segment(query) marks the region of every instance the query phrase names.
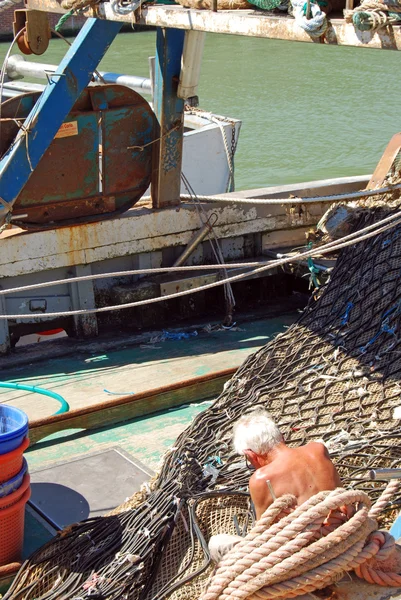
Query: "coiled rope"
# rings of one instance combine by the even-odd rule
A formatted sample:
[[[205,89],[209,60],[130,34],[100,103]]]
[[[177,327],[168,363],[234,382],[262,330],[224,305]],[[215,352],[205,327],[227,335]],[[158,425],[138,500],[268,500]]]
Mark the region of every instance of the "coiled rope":
[[[401,21],[401,6],[395,3],[390,5],[379,0],[363,0],[360,5],[346,14],[345,18],[347,22],[353,22],[355,28],[361,31],[375,31],[381,28]]]
[[[317,494],[300,506],[296,507],[296,497],[289,495],[280,497],[270,506],[244,539],[237,544],[222,560],[200,600],[265,600],[279,597],[281,599],[290,598],[323,588],[341,578],[345,572],[354,570],[358,576],[372,583],[397,587],[401,586],[401,563],[394,540],[390,534],[378,531],[376,518],[401,485],[401,480],[392,480],[372,508],[368,494],[359,490],[346,490],[342,488]],[[282,512],[294,508],[290,514],[275,522]]]
[[[298,25],[312,37],[320,37],[326,32],[328,25],[326,15],[321,9],[318,3],[312,2],[310,4],[310,9],[311,17],[307,13],[307,2],[304,0],[290,0],[293,7],[293,15]]]

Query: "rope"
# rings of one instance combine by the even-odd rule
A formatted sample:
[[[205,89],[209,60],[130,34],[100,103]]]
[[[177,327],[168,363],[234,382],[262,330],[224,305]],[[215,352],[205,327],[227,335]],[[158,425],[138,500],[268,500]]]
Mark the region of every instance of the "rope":
[[[310,9],[311,17],[309,19],[307,3],[303,0],[291,0],[293,8],[293,15],[298,25],[312,37],[320,37],[326,32],[328,25],[325,13],[321,9],[318,3],[312,2],[310,4]]]
[[[210,218],[207,214],[204,208],[200,202],[194,190],[185,174],[181,172],[181,178],[184,185],[189,192],[195,202],[195,204],[201,226],[203,226],[207,223],[209,224],[211,235],[209,238],[211,248],[217,263],[224,264],[224,259],[219,240],[214,228],[214,224],[210,224]],[[231,325],[233,312],[236,304],[230,281],[224,284],[224,292],[226,308],[225,323]],[[227,281],[228,278],[228,272],[223,268],[223,274]]]
[[[344,573],[355,569],[358,576],[381,585],[397,586],[401,585],[401,576],[391,570],[392,566],[401,567],[394,558],[396,551],[394,539],[390,535],[375,531],[378,525],[372,514],[378,514],[400,482],[391,482],[372,510],[369,495],[362,491],[338,489],[317,494],[297,508],[295,496],[286,495],[276,500],[267,510],[244,539],[229,552],[219,564],[215,573],[200,600],[258,599],[262,600],[279,597],[283,599],[301,595],[324,587],[338,580]],[[293,509],[291,513],[276,522],[284,510]],[[339,524],[333,528],[329,526],[332,520]]]
[[[55,31],[58,32],[61,30],[64,25],[74,14],[75,10],[73,9],[71,9],[65,14],[61,16],[55,27]]]
[[[379,10],[377,11],[358,11],[353,16],[353,23],[356,28],[361,31],[375,31],[390,24],[401,22],[401,15],[394,13],[387,13]]]
[[[83,10],[88,7],[97,4],[97,0],[62,0],[61,5],[62,8],[69,11],[72,9],[75,11],[79,11]]]
[[[361,31],[374,31],[391,24],[401,22],[401,16],[401,5],[393,4],[389,5],[386,3],[379,0],[364,0],[360,5],[346,14],[345,18],[347,22],[351,22],[354,24],[355,28]]]
[[[119,310],[161,302],[195,293],[201,291],[241,280],[247,277],[290,263],[305,259],[316,253],[316,249],[292,256],[273,261],[249,272],[243,273],[201,286],[164,296],[151,298],[134,302],[110,306],[106,306],[98,308],[73,310],[64,312],[56,312],[39,314],[35,314],[35,318],[51,318],[76,315],[91,314]],[[400,217],[401,211],[397,212],[382,220],[361,230],[350,234],[338,240],[330,242],[319,248],[318,253],[322,256],[373,237],[383,232],[396,226],[401,223]],[[0,314],[0,320],[13,319],[32,319],[32,314],[20,314],[14,315]],[[370,232],[363,235],[359,235],[363,232]],[[94,276],[88,276],[89,280]],[[379,224],[383,226],[377,228]],[[75,282],[79,278],[74,278]]]
[[[379,515],[389,503],[392,498],[401,487],[401,480],[396,479],[389,482],[385,489],[380,497],[369,512],[369,516],[376,519]]]

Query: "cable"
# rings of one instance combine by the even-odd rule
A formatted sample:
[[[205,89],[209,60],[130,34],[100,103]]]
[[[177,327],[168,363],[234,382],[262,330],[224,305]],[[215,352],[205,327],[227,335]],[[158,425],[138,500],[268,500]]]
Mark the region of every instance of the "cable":
[[[356,200],[361,198],[387,194],[399,189],[401,189],[401,183],[372,190],[363,190],[342,194],[323,196],[293,197],[295,198],[279,198],[269,199],[232,197],[216,196],[197,196],[197,200],[204,202],[216,202],[233,204],[234,203],[245,204],[268,205],[276,205],[287,204],[292,205],[325,202],[336,202],[346,200]],[[188,194],[180,194],[181,200],[189,201],[194,200],[192,196]],[[151,200],[151,196],[144,196],[140,201],[147,201]]]
[[[95,274],[74,277],[53,281],[42,282],[9,289],[0,289],[0,295],[6,295],[10,293],[14,293],[52,286],[56,284],[72,283],[81,281],[137,275],[153,274],[173,272],[183,272],[202,270],[222,270],[240,268],[248,268],[261,266],[269,263],[271,261],[256,261],[256,262],[212,264],[204,265],[181,266],[177,267],[164,267],[137,269],[107,273]]]
[[[136,275],[155,274],[173,272],[184,272],[196,270],[213,270],[241,268],[248,268],[271,265],[273,261],[256,262],[203,265],[197,265],[174,267],[164,267],[137,269],[109,273],[91,274],[83,276],[72,277],[53,281],[40,282],[33,284],[7,289],[0,289],[0,296],[19,292],[48,287],[55,285],[74,283],[82,281],[94,280],[106,278],[120,277]],[[395,213],[384,219],[379,221],[356,232],[343,237],[342,241],[358,236],[364,232],[369,231],[387,223],[401,215],[401,210],[399,213]],[[288,262],[301,261],[307,256],[310,251],[287,256]],[[337,242],[331,242],[313,250],[315,254],[323,254],[322,250]],[[250,271],[247,275],[253,274]]]
[[[70,408],[68,403],[64,399],[62,396],[55,392],[38,387],[24,384],[4,382],[0,382],[0,388],[4,388],[16,390],[20,390],[39,394],[50,397],[58,401],[61,405],[58,411],[52,414],[52,416],[69,412]]]
[[[397,212],[382,220],[361,230],[344,237],[342,242],[334,241],[327,244],[318,249],[313,249],[298,255],[274,261],[265,266],[260,267],[250,272],[240,274],[205,285],[164,296],[123,304],[90,309],[82,309],[63,312],[46,313],[39,315],[35,313],[35,318],[52,318],[76,315],[91,314],[119,310],[161,302],[184,296],[243,279],[250,276],[296,261],[318,254],[321,256],[357,243],[375,236],[397,225],[401,224],[401,211]],[[27,320],[32,319],[32,315],[28,314],[19,314],[15,315],[0,315],[0,320],[11,319]],[[371,231],[377,225],[387,223],[388,224],[378,229]],[[364,235],[360,235],[361,231],[370,231],[370,232]],[[399,218],[393,223],[388,222]],[[352,239],[358,236],[357,239]]]
[[[2,105],[1,100],[3,93],[4,81],[6,70],[7,64],[13,47],[17,40],[19,36],[23,34],[25,30],[25,27],[17,33],[12,41],[3,61],[1,70],[0,85],[0,139],[1,137],[1,112],[2,114],[1,105]]]

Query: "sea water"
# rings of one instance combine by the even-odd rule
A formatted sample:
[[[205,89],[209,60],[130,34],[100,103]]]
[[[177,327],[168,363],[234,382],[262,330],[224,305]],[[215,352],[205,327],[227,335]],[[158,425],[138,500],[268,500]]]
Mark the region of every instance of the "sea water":
[[[399,111],[401,84],[399,73],[401,56],[399,52],[370,49],[341,47],[225,35],[207,34],[199,88],[200,107],[218,114],[241,119],[243,124],[235,161],[235,175],[236,189],[242,189],[336,177],[368,174],[372,172],[392,135],[401,130],[401,115]],[[155,54],[155,31],[123,33],[116,38],[99,69],[148,77],[148,57]],[[58,63],[68,48],[64,40],[51,40],[49,51],[35,59],[50,63]],[[8,48],[8,43],[0,43],[0,58],[1,62]],[[26,60],[36,60],[30,56]]]

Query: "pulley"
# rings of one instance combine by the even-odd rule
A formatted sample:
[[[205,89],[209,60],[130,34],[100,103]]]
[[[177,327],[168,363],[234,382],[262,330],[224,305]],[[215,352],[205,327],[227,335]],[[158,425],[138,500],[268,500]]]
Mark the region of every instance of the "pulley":
[[[17,37],[17,45],[22,53],[28,55],[30,54],[41,55],[47,50],[51,36],[50,28],[46,12],[31,10],[19,9],[14,11],[14,19],[13,26],[14,36]]]

